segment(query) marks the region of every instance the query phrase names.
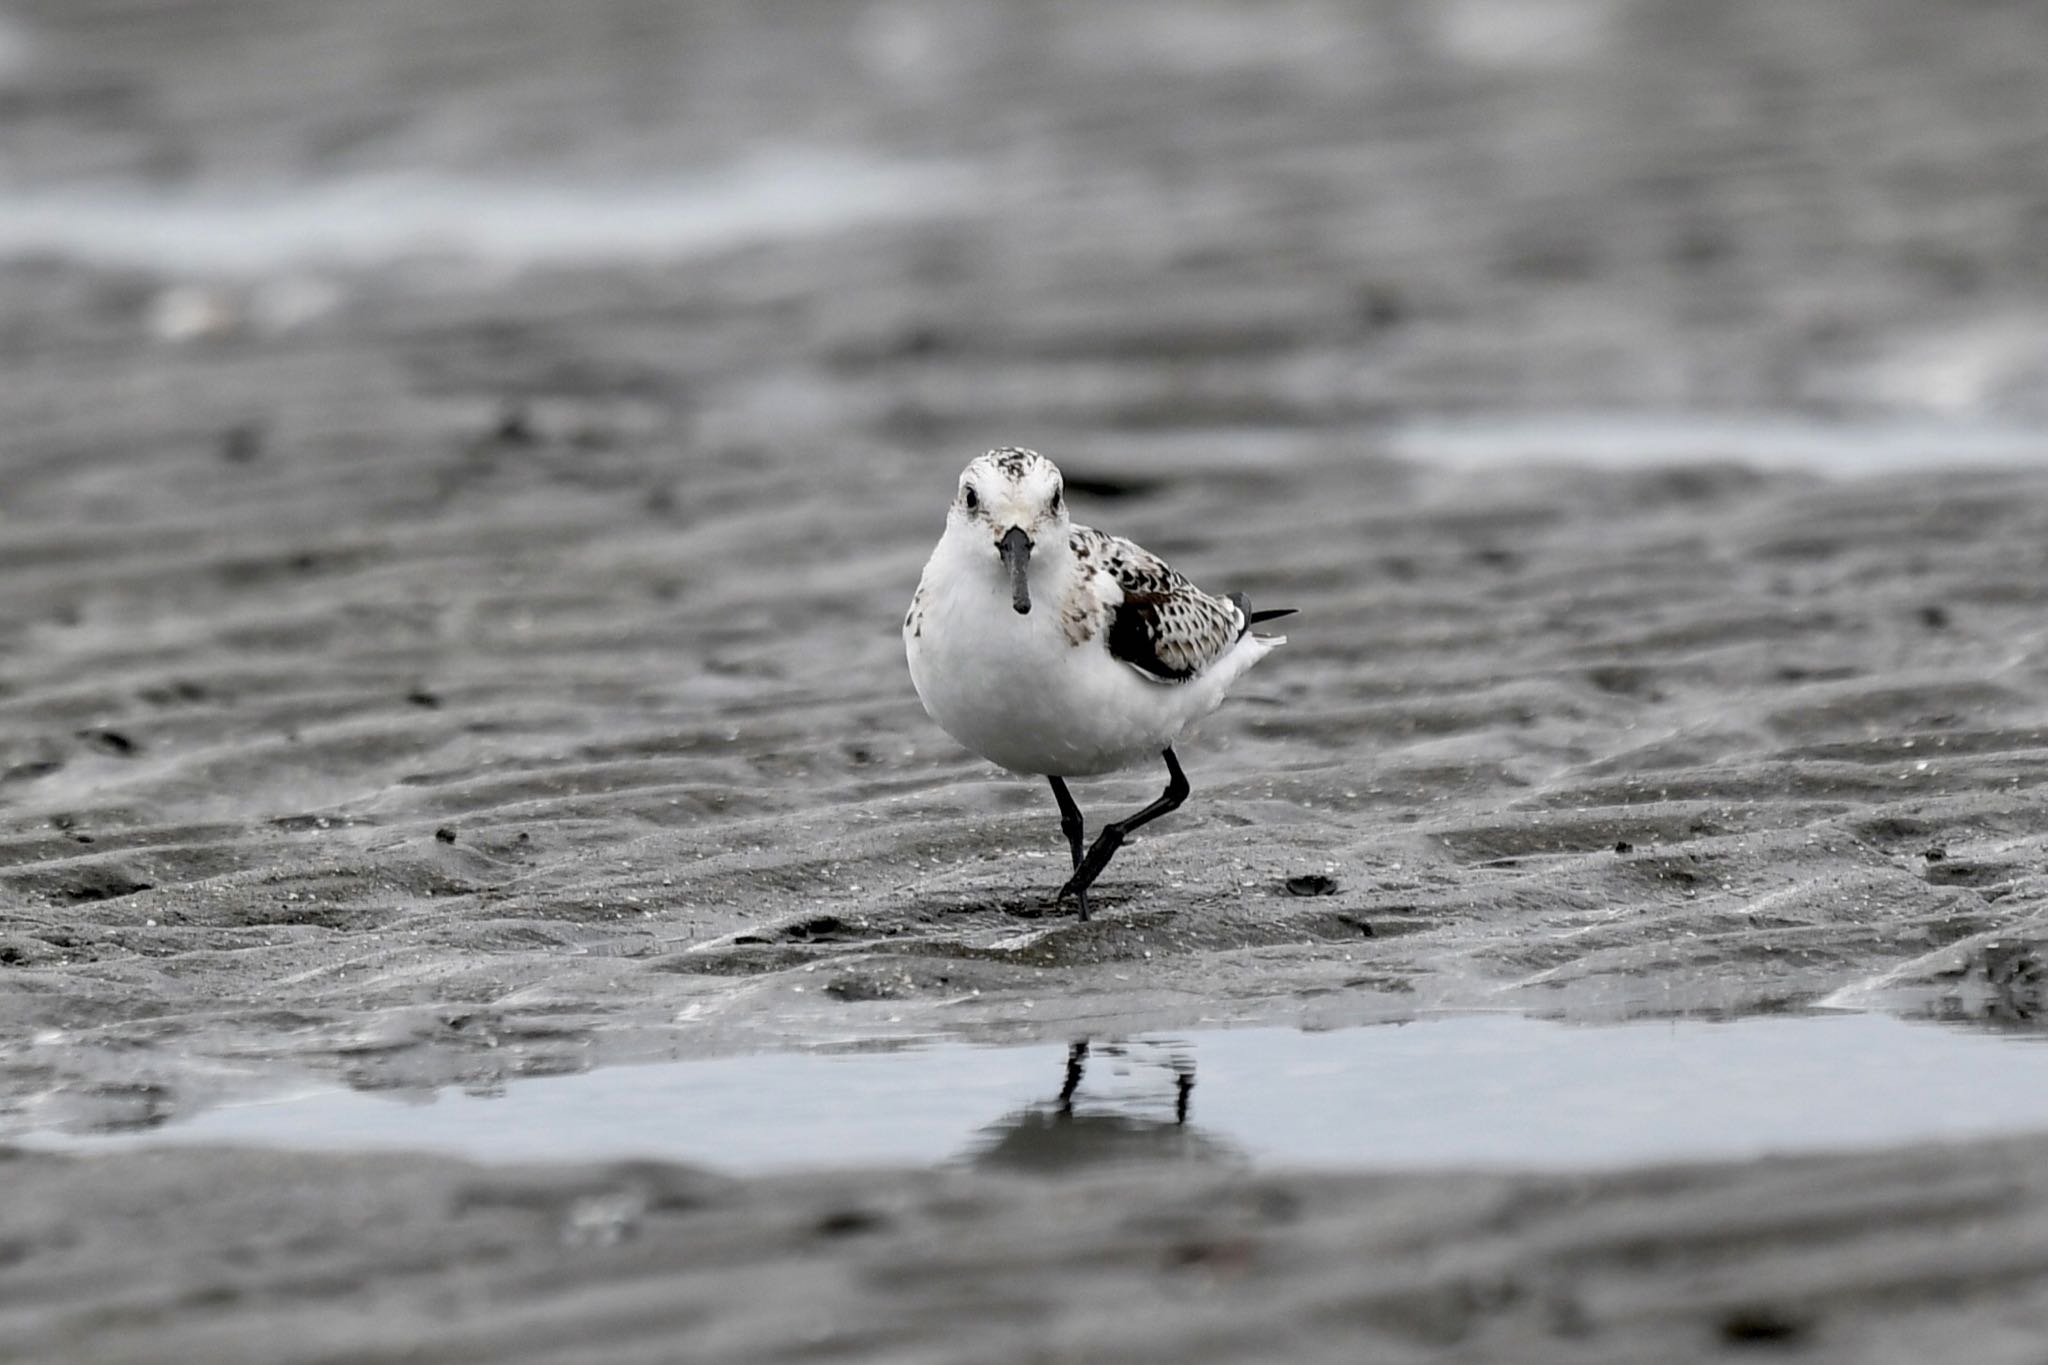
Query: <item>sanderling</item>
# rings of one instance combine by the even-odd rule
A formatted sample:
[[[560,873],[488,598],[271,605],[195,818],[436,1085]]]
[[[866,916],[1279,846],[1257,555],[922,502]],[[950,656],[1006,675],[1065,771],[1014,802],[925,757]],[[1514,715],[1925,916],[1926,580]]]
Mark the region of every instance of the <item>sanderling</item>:
[[[1251,626],[1293,610],[1248,612],[1244,596],[1211,597],[1139,545],[1070,522],[1058,467],[1034,451],[1002,447],[972,460],[961,476],[943,534],[923,573],[902,628],[912,679],[927,712],[962,745],[1011,772],[1049,777],[1073,860],[1073,872],[1057,896],[1075,895],[1083,921],[1088,918],[1087,891],[1131,831],[1181,806],[1191,790],[1171,745],[1192,725],[1218,708],[1232,682],[1286,638],[1252,633]],[[1064,780],[1122,769],[1162,755],[1170,780],[1162,796],[1133,815],[1105,825],[1084,852],[1082,816]]]

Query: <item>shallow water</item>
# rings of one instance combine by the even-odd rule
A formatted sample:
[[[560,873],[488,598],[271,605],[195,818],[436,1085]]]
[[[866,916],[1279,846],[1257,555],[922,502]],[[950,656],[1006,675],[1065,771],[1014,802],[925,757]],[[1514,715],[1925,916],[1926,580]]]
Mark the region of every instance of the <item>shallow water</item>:
[[[1392,428],[1385,439],[1386,453],[1424,465],[1478,469],[1526,463],[1551,463],[1619,469],[1711,462],[1842,477],[1934,471],[1949,467],[2034,467],[2048,462],[2048,427],[2036,421],[1983,417],[1893,415],[1880,419],[1828,420],[1799,413],[1760,411],[1747,413],[1555,411],[1478,416],[1418,418]]]
[[[833,231],[873,222],[927,216],[963,202],[970,182],[957,167],[869,162],[791,153],[700,174],[636,183],[583,184],[496,182],[410,175],[272,186],[224,186],[209,190],[169,191],[129,185],[16,192],[0,203],[0,258],[41,253],[114,266],[225,273],[307,267],[371,268],[423,254],[462,256],[497,265],[531,266],[674,259],[744,243]]]
[[[1464,1016],[1319,1033],[1256,1027],[1060,1046],[915,1045],[888,1051],[782,1053],[618,1068],[513,1083],[499,1094],[367,1092],[335,1089],[219,1108],[151,1132],[119,1134],[30,1134],[32,1144],[107,1151],[148,1143],[226,1143],[308,1149],[415,1149],[497,1160],[663,1157],[744,1173],[845,1165],[913,1165],[963,1161],[1043,1169],[1140,1156],[1248,1161],[1271,1167],[1412,1169],[1468,1166],[1573,1170],[1691,1159],[1724,1159],[2017,1133],[2048,1128],[2048,1049],[2024,1039],[1851,1014],[1579,1027],[1508,1015]]]

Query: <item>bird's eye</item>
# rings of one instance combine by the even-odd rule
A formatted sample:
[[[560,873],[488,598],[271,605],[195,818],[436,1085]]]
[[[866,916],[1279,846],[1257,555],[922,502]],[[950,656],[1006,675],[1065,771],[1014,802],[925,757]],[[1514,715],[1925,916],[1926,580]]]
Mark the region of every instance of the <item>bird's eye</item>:
[[[1053,512],[1057,512],[1061,509],[1063,502],[1063,489],[1056,488],[1050,500],[1049,507]]]
[[[971,484],[963,489],[963,505],[967,511],[974,512],[979,508],[980,502],[977,491]]]

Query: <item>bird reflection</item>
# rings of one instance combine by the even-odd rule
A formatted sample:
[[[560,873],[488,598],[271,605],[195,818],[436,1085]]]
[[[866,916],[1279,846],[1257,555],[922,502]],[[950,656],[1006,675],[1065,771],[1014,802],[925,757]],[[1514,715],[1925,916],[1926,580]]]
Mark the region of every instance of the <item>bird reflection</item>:
[[[1094,1044],[1084,1039],[1070,1044],[1057,1097],[1016,1110],[979,1131],[964,1157],[976,1166],[1051,1173],[1086,1165],[1145,1160],[1238,1160],[1240,1155],[1229,1145],[1203,1134],[1189,1121],[1195,1084],[1194,1056],[1183,1046],[1164,1043],[1165,1058],[1147,1056],[1155,1045]],[[1137,1090],[1102,1096],[1082,1093],[1091,1057],[1129,1064],[1116,1067],[1116,1075],[1141,1077]]]

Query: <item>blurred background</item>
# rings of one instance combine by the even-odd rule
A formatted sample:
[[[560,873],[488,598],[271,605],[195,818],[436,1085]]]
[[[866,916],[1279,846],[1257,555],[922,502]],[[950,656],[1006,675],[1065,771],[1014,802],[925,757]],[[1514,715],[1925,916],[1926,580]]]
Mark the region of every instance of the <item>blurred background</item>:
[[[627,424],[685,423],[692,438],[969,450],[1010,438],[1050,446],[1248,428],[1364,443],[1391,418],[1481,410],[2038,419],[2047,413],[2048,13],[2018,0],[1690,3],[1686,0],[1414,0],[1119,4],[592,0],[6,0],[0,7],[0,324],[14,453],[70,407],[64,374],[130,344],[119,407],[162,428],[202,421],[369,428],[361,402],[608,400]]]

